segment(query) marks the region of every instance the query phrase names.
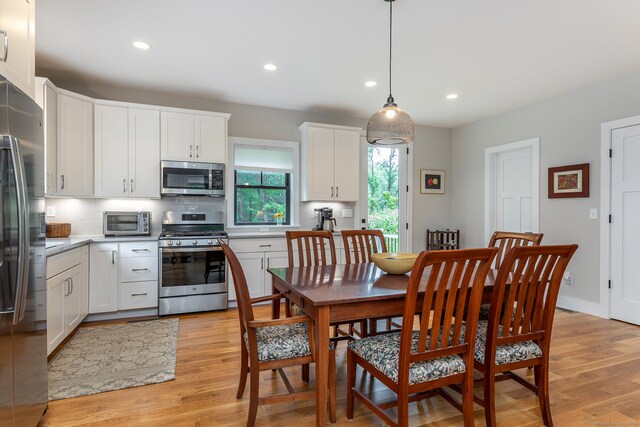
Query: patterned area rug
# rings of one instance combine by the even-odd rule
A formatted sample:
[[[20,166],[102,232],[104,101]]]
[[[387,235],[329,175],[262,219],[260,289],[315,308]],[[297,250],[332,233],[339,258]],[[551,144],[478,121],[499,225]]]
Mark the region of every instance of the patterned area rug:
[[[53,360],[49,364],[49,400],[56,400],[168,381],[175,379],[176,353],[179,319],[164,319],[151,321],[137,322],[120,325],[101,326],[81,328]]]

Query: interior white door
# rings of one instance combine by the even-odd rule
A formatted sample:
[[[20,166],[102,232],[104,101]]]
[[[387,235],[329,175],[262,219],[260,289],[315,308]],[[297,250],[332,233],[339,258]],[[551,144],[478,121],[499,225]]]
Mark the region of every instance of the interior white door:
[[[611,317],[636,324],[640,324],[640,262],[640,205],[640,151],[640,125],[613,130],[612,141],[611,213],[612,217],[611,232]]]
[[[532,232],[532,205],[533,197],[532,174],[532,151],[530,147],[523,148],[499,153],[497,157],[496,168],[496,230],[520,232]]]

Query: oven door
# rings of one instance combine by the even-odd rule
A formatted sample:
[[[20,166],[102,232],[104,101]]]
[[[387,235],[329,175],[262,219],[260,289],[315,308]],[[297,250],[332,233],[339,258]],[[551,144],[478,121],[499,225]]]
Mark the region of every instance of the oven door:
[[[159,297],[169,297],[227,292],[226,269],[226,262],[223,250],[219,247],[159,248]]]

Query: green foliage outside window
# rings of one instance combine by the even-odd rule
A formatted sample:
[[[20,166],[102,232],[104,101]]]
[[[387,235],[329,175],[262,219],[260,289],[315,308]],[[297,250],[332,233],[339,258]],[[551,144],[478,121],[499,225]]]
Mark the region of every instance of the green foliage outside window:
[[[269,225],[278,223],[276,214],[282,214],[282,224],[290,224],[290,177],[290,173],[246,170],[235,170],[235,225]]]
[[[368,147],[368,207],[369,213],[368,224],[368,228],[373,229],[382,229],[385,234],[398,235],[398,214],[399,204],[398,200],[399,154],[398,149]]]

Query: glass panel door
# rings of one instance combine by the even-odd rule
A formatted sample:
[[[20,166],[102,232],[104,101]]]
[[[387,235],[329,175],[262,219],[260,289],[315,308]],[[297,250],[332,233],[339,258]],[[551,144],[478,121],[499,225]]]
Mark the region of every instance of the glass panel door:
[[[388,252],[400,252],[399,237],[399,208],[400,154],[401,148],[367,146],[367,180],[368,188],[367,229],[383,229]]]

